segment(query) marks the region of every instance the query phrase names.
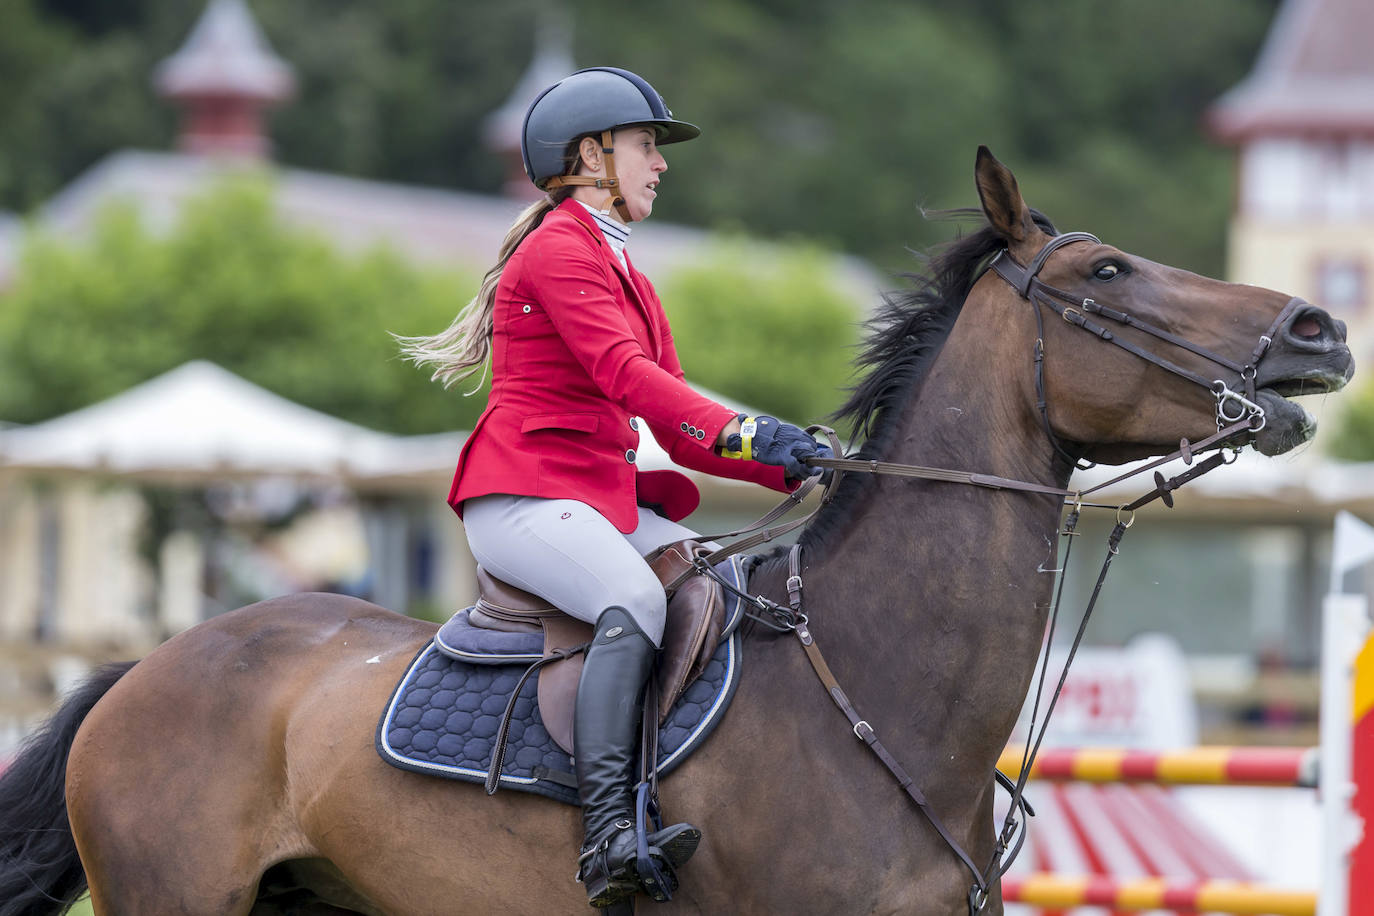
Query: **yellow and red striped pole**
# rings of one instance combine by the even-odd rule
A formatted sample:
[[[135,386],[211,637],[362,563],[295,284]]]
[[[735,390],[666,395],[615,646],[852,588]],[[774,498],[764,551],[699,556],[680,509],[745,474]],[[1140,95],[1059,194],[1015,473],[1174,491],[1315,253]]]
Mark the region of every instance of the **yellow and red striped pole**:
[[[1066,749],[1062,748],[1041,749],[1032,767],[1031,779],[1104,783],[1147,783],[1165,785],[1217,785],[1299,787],[1316,786],[1318,766],[1318,748],[1246,747],[1213,746],[1161,752],[1107,748]],[[998,763],[998,769],[1013,779],[1018,778],[1023,753],[1020,749],[1007,748]],[[1370,700],[1374,703],[1374,688],[1372,684]]]
[[[1071,877],[1049,874],[1035,874],[1023,877],[1004,876],[1002,880],[1003,900],[1047,908],[1068,908],[1082,906],[1105,906],[1121,912],[1167,910],[1184,913],[1219,912],[1235,914],[1271,914],[1275,916],[1314,916],[1318,898],[1315,892],[1277,888],[1246,882],[1208,880],[1184,882],[1155,878],[1117,880],[1099,876]]]

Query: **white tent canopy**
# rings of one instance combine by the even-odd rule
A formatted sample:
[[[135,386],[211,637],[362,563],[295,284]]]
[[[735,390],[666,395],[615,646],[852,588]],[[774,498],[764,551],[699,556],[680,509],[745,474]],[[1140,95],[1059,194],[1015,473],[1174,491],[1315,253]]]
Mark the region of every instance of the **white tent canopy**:
[[[0,470],[91,473],[170,480],[200,480],[264,476],[286,476],[343,481],[364,488],[406,485],[442,486],[453,469],[466,432],[403,437],[375,431],[303,406],[251,383],[210,362],[197,359],[96,404],[35,425],[0,430]],[[672,462],[651,435],[642,435],[637,463],[643,470],[673,467]]]
[[[0,431],[0,469],[89,472],[164,478],[197,478],[276,475],[326,478],[360,483],[420,475],[427,477],[454,464],[464,434],[400,437],[365,428],[292,402],[206,361],[192,361],[106,400],[46,422]]]

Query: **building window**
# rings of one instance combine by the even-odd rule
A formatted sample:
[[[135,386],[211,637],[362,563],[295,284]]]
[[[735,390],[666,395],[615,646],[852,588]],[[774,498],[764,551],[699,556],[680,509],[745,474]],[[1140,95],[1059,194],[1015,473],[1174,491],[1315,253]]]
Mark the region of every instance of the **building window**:
[[[1367,292],[1367,269],[1362,259],[1355,257],[1335,257],[1319,259],[1316,267],[1315,286],[1319,299],[1318,304],[1328,309],[1348,311],[1357,311],[1365,307]]]

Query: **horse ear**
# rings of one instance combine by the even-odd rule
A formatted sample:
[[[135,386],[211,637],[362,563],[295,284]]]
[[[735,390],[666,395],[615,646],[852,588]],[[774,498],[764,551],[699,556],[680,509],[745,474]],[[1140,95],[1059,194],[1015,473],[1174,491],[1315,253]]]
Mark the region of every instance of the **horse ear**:
[[[1034,233],[1034,226],[1029,210],[1022,197],[1015,177],[1009,169],[996,159],[986,146],[981,145],[978,149],[975,170],[976,183],[984,212],[994,230],[1011,244],[1024,242]]]

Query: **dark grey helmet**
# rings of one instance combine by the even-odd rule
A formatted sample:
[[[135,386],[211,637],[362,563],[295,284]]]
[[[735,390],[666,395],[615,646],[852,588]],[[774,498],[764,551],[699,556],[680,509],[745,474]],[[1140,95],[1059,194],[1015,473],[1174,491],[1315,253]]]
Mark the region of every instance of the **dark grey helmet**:
[[[661,97],[646,80],[627,70],[610,67],[581,69],[545,90],[532,102],[525,116],[522,133],[522,154],[527,174],[535,185],[543,190],[548,179],[563,174],[569,164],[565,158],[570,144],[581,137],[629,125],[650,124],[655,126],[659,145],[692,139],[700,135],[700,129],[694,125],[674,118]]]

